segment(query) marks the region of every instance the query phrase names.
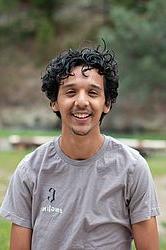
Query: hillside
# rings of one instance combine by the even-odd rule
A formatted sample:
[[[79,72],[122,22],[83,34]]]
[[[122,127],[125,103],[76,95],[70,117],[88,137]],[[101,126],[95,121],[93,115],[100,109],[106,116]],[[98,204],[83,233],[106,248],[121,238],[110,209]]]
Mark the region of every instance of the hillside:
[[[157,6],[154,0],[146,2],[141,10],[139,6],[127,5],[127,0],[124,5],[118,5],[107,1],[107,5],[102,5],[103,1],[83,1],[57,2],[52,11],[47,13],[43,11],[43,7],[38,5],[32,6],[29,1],[17,1],[16,5],[10,9],[4,9],[0,19],[0,50],[1,54],[0,61],[0,128],[14,127],[27,128],[52,128],[59,125],[59,122],[49,108],[49,102],[43,95],[40,90],[41,82],[40,78],[49,60],[55,56],[58,52],[71,47],[76,47],[93,43],[96,44],[100,43],[103,36],[108,46],[114,49],[119,64],[120,84],[118,100],[109,116],[106,117],[103,124],[103,129],[131,132],[142,132],[147,130],[153,132],[166,132],[165,123],[166,104],[165,99],[166,87],[165,56],[166,47],[164,39],[166,32],[164,23],[165,1],[161,0]],[[156,14],[160,11],[160,15]]]

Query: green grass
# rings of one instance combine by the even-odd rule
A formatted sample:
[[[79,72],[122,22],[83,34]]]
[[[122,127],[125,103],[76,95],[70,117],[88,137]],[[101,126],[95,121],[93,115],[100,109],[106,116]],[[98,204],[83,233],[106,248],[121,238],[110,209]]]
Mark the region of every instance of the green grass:
[[[160,238],[160,250],[165,250],[166,248],[166,239],[164,238]]]
[[[0,169],[4,169],[6,171],[13,171],[15,168],[17,164],[29,151],[23,150],[17,150],[19,151],[14,150],[12,151],[0,151]]]
[[[10,177],[14,171],[16,166],[21,159],[22,159],[24,155],[28,153],[28,151],[24,151],[20,150],[21,151],[0,151],[0,203],[1,201],[8,184]]]
[[[115,138],[125,138],[134,139],[143,140],[147,139],[154,140],[166,140],[166,136],[165,134],[155,133],[129,133],[131,134],[123,133],[105,132],[103,133],[111,136]]]
[[[9,182],[10,177],[19,161],[23,158],[24,155],[28,153],[28,151],[0,151],[0,204],[2,200],[6,190],[7,186]],[[11,223],[7,221],[0,218],[0,250],[7,250],[9,249],[9,245],[10,227]]]
[[[10,130],[0,129],[0,137],[8,137],[12,135],[17,135],[26,137],[33,136],[55,136],[60,134],[60,132],[56,130],[29,130],[31,129],[23,130],[17,129],[13,130],[15,129]]]
[[[14,135],[27,136],[39,136],[37,135],[44,136],[55,136],[60,134],[60,131],[56,130],[34,130],[26,129],[28,130],[12,129],[8,130],[4,129],[0,129],[0,137],[7,137],[14,134]],[[151,139],[156,140],[156,139],[160,140],[164,140],[166,139],[166,135],[165,134],[149,133],[134,133],[128,134],[120,133],[116,133],[109,131],[108,132],[104,131],[103,133],[109,135],[110,135],[116,138],[130,138],[143,140],[144,139]]]
[[[157,176],[166,175],[166,155],[164,154],[159,154],[161,155],[154,154],[156,155],[150,156],[151,157],[147,158],[147,161],[150,167],[151,171],[153,175],[153,176]]]
[[[9,242],[10,228],[10,224],[9,222],[2,219],[0,219],[0,250],[8,250],[9,248]]]
[[[0,151],[0,204],[4,195],[11,175],[14,171],[18,162],[24,157],[24,155],[28,153],[28,151],[18,150],[20,151]],[[147,159],[151,169],[154,176],[162,175],[166,175],[166,166],[165,164],[166,160],[166,156],[164,155],[154,155]],[[0,250],[8,250],[9,248],[9,244],[10,226],[10,222],[0,219]],[[160,250],[165,250],[166,248],[166,241],[163,237],[160,240]],[[133,246],[133,250],[135,250],[134,245]]]

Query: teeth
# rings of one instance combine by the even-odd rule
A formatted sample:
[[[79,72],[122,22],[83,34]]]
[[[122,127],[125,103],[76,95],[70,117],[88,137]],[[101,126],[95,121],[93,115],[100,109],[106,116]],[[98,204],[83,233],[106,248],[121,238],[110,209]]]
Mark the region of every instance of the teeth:
[[[83,114],[77,113],[79,114],[74,114],[75,117],[80,118],[85,118],[89,116],[89,114]]]

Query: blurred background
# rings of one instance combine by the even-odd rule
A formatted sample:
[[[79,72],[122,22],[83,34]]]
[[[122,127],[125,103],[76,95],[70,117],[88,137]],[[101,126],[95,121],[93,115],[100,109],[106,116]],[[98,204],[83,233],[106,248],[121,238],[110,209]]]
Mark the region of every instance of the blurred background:
[[[166,235],[166,204],[164,200],[166,188],[166,168],[165,164],[166,130],[166,53],[166,27],[165,23],[166,9],[166,0],[67,0],[0,0],[0,203],[11,175],[20,159],[34,147],[39,145],[47,139],[43,137],[34,142],[34,136],[53,136],[59,134],[60,122],[50,109],[48,100],[41,92],[41,76],[48,62],[60,52],[70,48],[102,44],[102,38],[104,38],[108,47],[114,50],[119,67],[120,80],[119,95],[117,101],[109,115],[105,118],[101,128],[104,132],[120,138],[127,138],[126,143],[138,149],[147,159],[152,171],[159,193],[159,199],[164,212],[160,220],[161,249],[166,249],[166,243],[164,239]],[[9,224],[0,219],[0,250],[7,250],[8,243]]]
[[[103,129],[119,132],[136,133],[141,133],[146,132],[151,133],[166,134],[166,129],[165,125],[166,121],[166,98],[166,73],[165,69],[166,65],[166,28],[165,24],[166,8],[166,1],[162,0],[79,0],[75,1],[71,0],[66,1],[58,0],[0,0],[0,77],[0,128],[41,129],[53,129],[59,125],[55,115],[50,112],[48,100],[42,95],[40,90],[41,82],[40,78],[48,61],[54,57],[59,52],[69,48],[79,47],[90,44],[102,44],[102,37],[106,40],[107,45],[115,51],[117,61],[119,65],[120,79],[119,97],[110,114],[105,120],[103,124]]]

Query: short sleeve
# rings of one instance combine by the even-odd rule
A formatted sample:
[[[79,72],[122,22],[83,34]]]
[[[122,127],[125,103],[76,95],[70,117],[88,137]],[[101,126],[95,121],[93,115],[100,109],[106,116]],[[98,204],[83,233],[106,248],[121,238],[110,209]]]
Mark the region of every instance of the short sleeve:
[[[27,174],[27,169],[26,162],[22,161],[18,166],[10,181],[6,194],[1,206],[0,211],[0,215],[5,218],[18,225],[29,228],[32,228],[31,217],[31,205],[32,201],[31,188],[30,181]]]
[[[129,209],[131,224],[150,219],[151,217],[159,215],[159,208],[153,179],[148,165],[144,158],[143,159],[140,155],[134,167],[133,171],[131,175],[130,184],[130,190]]]

